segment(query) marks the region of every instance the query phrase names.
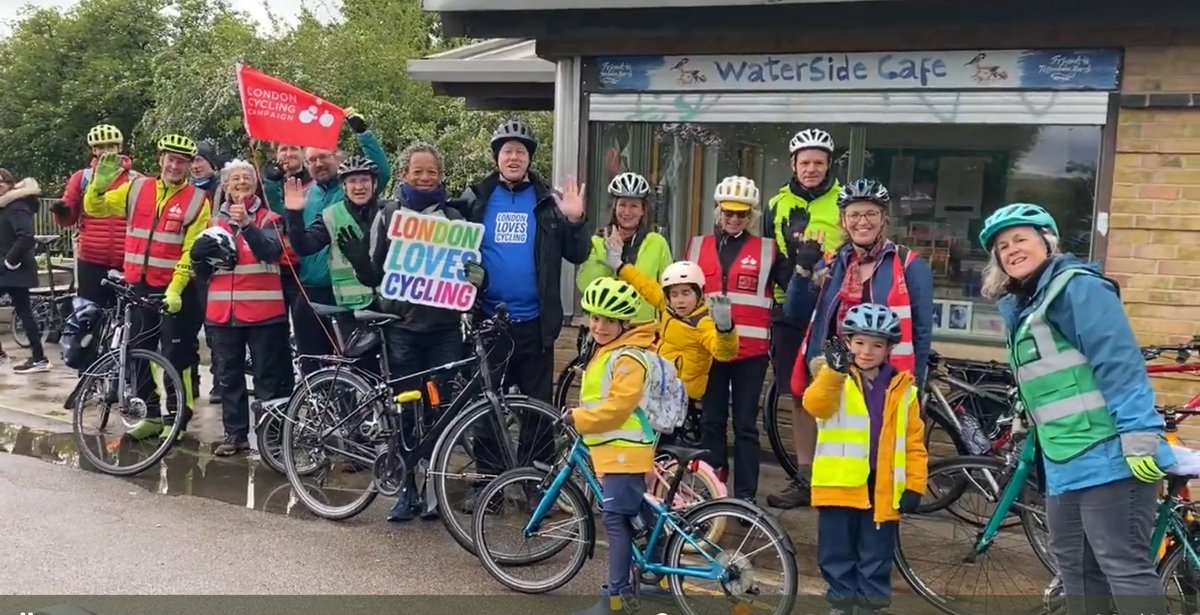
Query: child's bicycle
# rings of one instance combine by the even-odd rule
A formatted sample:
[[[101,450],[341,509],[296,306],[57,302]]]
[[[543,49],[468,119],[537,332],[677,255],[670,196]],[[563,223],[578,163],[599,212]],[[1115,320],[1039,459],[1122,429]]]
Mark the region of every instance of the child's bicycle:
[[[710,603],[719,600],[736,615],[747,615],[754,610],[779,614],[790,613],[796,599],[798,579],[794,548],[786,532],[763,510],[743,500],[724,498],[704,502],[682,511],[676,509],[675,496],[687,471],[674,473],[665,499],[646,493],[641,517],[635,517],[634,578],[654,585],[664,580],[682,613],[696,614],[698,605],[688,602],[688,595]],[[588,449],[575,433],[575,442],[555,467],[518,468],[499,475],[482,493],[471,523],[480,561],[491,576],[510,589],[524,593],[544,593],[558,589],[573,579],[595,552],[597,537],[595,514],[571,476],[578,474],[595,494],[602,494],[602,488],[590,466]],[[657,451],[672,458],[678,468],[687,468],[707,451],[663,445]],[[729,546],[723,547],[706,537],[717,522],[727,528],[722,534]],[[639,583],[633,583],[632,594],[624,597],[627,608],[637,608]],[[503,544],[500,535],[507,526],[515,535],[512,546]],[[536,539],[546,539],[547,545],[531,546]],[[567,550],[565,562],[556,558]],[[766,540],[752,541],[756,533]]]

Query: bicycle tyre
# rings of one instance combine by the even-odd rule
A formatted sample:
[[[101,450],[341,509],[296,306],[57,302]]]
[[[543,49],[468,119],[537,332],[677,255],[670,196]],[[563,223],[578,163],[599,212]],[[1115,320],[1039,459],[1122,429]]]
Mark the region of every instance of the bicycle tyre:
[[[345,383],[361,395],[367,396],[373,393],[374,389],[367,378],[358,373],[358,368],[341,366],[318,369],[305,378],[298,392],[289,400],[281,435],[283,447],[282,461],[288,481],[293,487],[298,498],[310,512],[323,519],[338,521],[349,519],[359,514],[368,507],[379,494],[374,485],[358,499],[340,507],[334,507],[318,500],[305,488],[302,479],[311,476],[313,472],[301,473],[297,467],[295,456],[295,427],[298,423],[299,412],[310,388],[328,381]]]
[[[794,546],[789,536],[770,515],[761,509],[743,500],[730,498],[703,503],[683,514],[679,524],[682,528],[699,527],[709,518],[725,515],[739,518],[764,527],[771,541],[779,546],[780,558],[784,575],[784,583],[781,594],[782,602],[771,614],[780,615],[792,613],[799,589],[799,578]],[[674,531],[668,540],[663,552],[663,562],[669,567],[683,567],[685,557],[693,557],[694,550],[688,543],[684,534]],[[672,574],[668,579],[669,588],[682,613],[696,615],[696,611],[685,602],[683,586],[687,578]],[[727,599],[730,595],[727,588],[723,587]],[[735,605],[731,612],[740,612]],[[692,536],[693,540],[701,541]]]
[[[31,312],[39,329],[39,334],[44,335],[51,324],[52,316],[46,313],[49,309],[49,300],[38,297],[31,297]],[[30,342],[22,320],[14,311],[10,318],[10,331],[17,345],[22,348],[30,348]]]
[[[779,464],[793,481],[798,480],[799,472],[799,465],[794,453],[788,453],[785,447],[780,421],[779,404],[780,394],[778,389],[779,381],[775,379],[767,390],[764,400],[764,408],[763,417],[764,429],[767,433],[770,446]],[[792,412],[794,413],[799,404],[794,399]]]
[[[566,365],[559,374],[554,393],[554,399],[553,406],[560,411],[565,410],[570,404],[570,399],[571,389],[578,376],[578,369],[583,367],[582,362],[582,357],[577,357]]]
[[[75,401],[72,422],[74,440],[77,449],[93,467],[105,474],[124,477],[136,475],[157,464],[168,453],[178,436],[182,425],[178,420],[172,421],[172,429],[156,450],[143,460],[128,467],[113,466],[102,460],[86,445],[82,423],[84,403],[88,400],[80,394]],[[153,366],[157,366],[165,393],[167,380],[174,386],[176,406],[172,412],[163,412],[168,402],[165,394],[160,397],[160,414],[177,417],[183,412],[185,392],[180,374],[162,354],[146,349],[131,348],[127,350],[127,358],[131,363],[135,360],[144,360]],[[85,392],[91,390],[90,384],[103,378],[96,374],[107,374],[109,370],[114,369],[120,358],[119,352],[114,350],[102,355],[88,367],[82,379],[80,390]],[[103,423],[107,428],[107,415],[111,410],[106,413]]]
[[[456,442],[473,427],[474,423],[484,418],[491,418],[492,409],[485,397],[471,403],[445,430],[436,444],[432,453],[427,482],[440,512],[439,516],[451,537],[463,548],[473,555],[478,555],[469,525],[459,521],[455,510],[449,501],[446,483],[448,465]],[[551,422],[558,419],[560,413],[544,402],[524,396],[505,396],[500,397],[505,409],[521,408],[537,414]],[[522,465],[522,460],[518,458],[518,468]]]
[[[481,563],[490,576],[510,590],[527,594],[539,594],[553,591],[569,583],[581,570],[595,547],[596,536],[593,512],[586,505],[578,487],[569,480],[564,483],[557,498],[567,500],[567,504],[572,510],[581,511],[584,521],[580,526],[582,547],[572,558],[562,574],[546,581],[534,584],[524,583],[514,579],[504,571],[513,565],[500,563],[487,547],[487,538],[483,522],[489,515],[487,502],[507,485],[520,481],[529,482],[535,481],[542,482],[546,479],[546,472],[533,468],[517,468],[501,474],[484,489],[479,498],[480,503],[472,517],[472,543],[481,545],[476,554]]]
[[[1181,574],[1178,569],[1188,567],[1187,550],[1181,544],[1176,544],[1171,547],[1163,558],[1158,564],[1157,571],[1168,597],[1168,602],[1172,601],[1171,589],[1176,589],[1183,595],[1186,587],[1187,594],[1184,600],[1184,605],[1179,607],[1169,604],[1168,612],[1195,613],[1200,605],[1200,573],[1193,571]],[[1193,544],[1193,549],[1198,545]],[[1191,540],[1195,540],[1194,535]]]
[[[704,502],[728,497],[727,487],[719,481],[711,465],[703,461],[699,461],[696,470],[690,471],[681,483],[680,492],[692,487],[684,487],[692,477],[698,480],[710,497],[684,506],[682,510],[687,510]],[[666,456],[660,456],[656,461],[656,472],[668,478],[678,464],[675,460]],[[651,493],[660,501],[664,501],[669,489],[668,482],[656,479]],[[725,523],[714,523],[704,538],[709,541],[715,543],[724,533]],[[690,545],[685,545],[689,553],[695,552],[695,548]],[[676,498],[682,497],[677,493]]]

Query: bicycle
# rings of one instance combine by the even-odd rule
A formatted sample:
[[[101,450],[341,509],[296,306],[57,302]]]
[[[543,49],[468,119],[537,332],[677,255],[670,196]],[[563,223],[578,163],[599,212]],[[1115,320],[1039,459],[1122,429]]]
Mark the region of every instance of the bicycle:
[[[392,496],[401,492],[408,476],[429,458],[425,479],[447,531],[466,550],[475,553],[466,524],[458,518],[458,511],[473,512],[471,492],[504,470],[529,463],[538,454],[552,453],[554,434],[533,433],[536,427],[552,426],[560,414],[548,404],[520,395],[502,393],[493,377],[488,342],[507,330],[507,311],[502,305],[495,316],[473,326],[470,314],[462,315],[463,338],[472,342],[473,356],[394,379],[388,370],[385,326],[399,317],[363,309],[352,313],[360,325],[345,344],[343,354],[315,357],[326,365],[307,375],[290,398],[281,429],[282,465],[300,500],[314,515],[331,520],[346,520],[364,511],[378,495]],[[311,477],[328,494],[345,495],[353,489],[363,490],[342,503],[332,496],[325,503],[307,493],[302,477]],[[448,478],[469,482],[466,499],[452,503]],[[352,314],[344,308],[312,304],[317,315],[334,318]],[[477,469],[450,471],[450,463],[461,445],[467,464],[477,464]],[[380,375],[373,374],[354,363],[375,354]],[[423,386],[394,393],[392,387],[404,381],[419,381]],[[508,428],[515,423],[521,425],[519,448]],[[443,388],[453,395],[448,403],[442,401]],[[498,452],[483,451],[487,444],[497,446]],[[463,382],[463,370],[474,374]],[[337,457],[346,460],[339,469]]]
[[[100,283],[112,288],[117,298],[116,311],[123,314],[122,322],[106,324],[107,350],[84,370],[72,396],[74,400],[72,426],[77,449],[92,466],[104,473],[119,476],[131,476],[139,473],[162,460],[175,441],[185,420],[185,396],[180,374],[162,354],[151,350],[133,347],[147,336],[157,335],[157,328],[140,332],[133,338],[132,325],[135,309],[163,312],[163,295],[141,296],[129,285],[110,277]],[[166,438],[152,438],[133,444],[125,434],[115,443],[108,442],[106,432],[114,409],[124,425],[129,427],[147,417],[149,406],[159,405],[161,418],[171,427]],[[90,401],[98,402],[98,426],[91,435],[85,434],[84,420]],[[102,443],[100,449],[105,455],[115,455],[115,465],[87,446],[87,438],[96,438]],[[139,455],[132,448],[152,441],[157,443],[150,452]],[[134,462],[128,468],[120,465],[123,457]],[[147,382],[129,382],[135,379],[148,378]]]
[[[675,509],[674,497],[684,476],[680,472],[673,477],[665,500],[646,493],[642,515],[635,518],[633,579],[657,583],[663,579],[683,613],[697,613],[686,600],[685,589],[711,598],[716,596],[732,602],[732,613],[749,613],[765,590],[776,590],[781,597],[778,605],[764,608],[772,613],[790,613],[796,599],[798,580],[794,548],[789,537],[765,511],[743,500],[728,498],[705,502],[681,512]],[[471,523],[479,559],[490,576],[509,589],[524,593],[544,593],[560,588],[575,577],[595,551],[596,533],[594,514],[572,477],[579,476],[597,494],[603,489],[590,468],[589,452],[574,432],[574,443],[553,468],[545,465],[511,470],[500,475],[484,491]],[[551,544],[526,554],[511,553],[496,544],[488,522],[500,519],[509,508],[516,512],[522,542],[549,535]],[[734,538],[742,544],[734,551],[723,549],[705,538],[706,528],[718,520],[728,527],[735,521],[746,527],[746,535]],[[704,450],[662,445],[657,449],[682,469],[708,452]],[[552,572],[547,578],[530,581],[515,578],[517,573],[532,570],[572,546],[576,546],[564,565],[547,564]],[[743,556],[741,549],[757,529],[767,538],[767,545]],[[749,562],[750,557],[773,548],[776,558],[771,568]],[[631,596],[626,597],[627,608],[637,608],[639,583],[634,583]],[[718,584],[716,590],[697,590],[696,584],[704,580]],[[771,583],[763,579],[769,572],[779,572],[783,580]],[[578,528],[571,536],[561,534],[570,527]],[[516,486],[515,493],[506,496],[504,490]]]
[[[32,312],[39,331],[47,342],[56,343],[72,310],[72,301],[75,295],[75,284],[72,268],[54,265],[52,247],[62,239],[59,235],[35,235],[35,260],[38,254],[45,254],[48,279],[48,286],[31,288],[29,292]],[[11,334],[19,347],[28,348],[30,343],[23,320],[14,315],[10,322]],[[55,271],[73,275],[64,293],[59,293],[56,287]]]

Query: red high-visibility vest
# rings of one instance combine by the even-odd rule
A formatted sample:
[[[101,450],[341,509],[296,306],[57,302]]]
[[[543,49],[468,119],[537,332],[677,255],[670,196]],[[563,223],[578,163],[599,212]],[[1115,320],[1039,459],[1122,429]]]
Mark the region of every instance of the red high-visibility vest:
[[[901,328],[901,341],[893,346],[889,362],[898,370],[906,371],[915,376],[915,358],[913,341],[912,308],[904,272],[917,255],[910,249],[898,247],[891,259],[892,263],[893,283],[887,297],[887,305],[899,316]],[[791,389],[796,399],[801,398],[807,386],[809,376],[805,358],[808,346],[811,340],[812,324],[818,314],[815,308],[791,376]],[[821,293],[838,291],[825,286]],[[829,327],[839,327],[840,323],[830,322]],[[820,340],[815,343],[823,344],[825,340]],[[826,332],[827,337],[831,332],[828,328]]]
[[[705,291],[707,295],[726,294],[731,299],[733,320],[738,334],[738,351],[734,360],[768,355],[773,294],[770,283],[770,273],[776,251],[774,241],[752,235],[748,237],[729,271],[723,273],[718,253],[715,236],[709,235],[692,239],[688,250],[689,260],[698,264],[705,274]]]
[[[286,314],[279,264],[275,263],[263,263],[256,258],[242,235],[221,216],[214,216],[210,226],[219,226],[232,233],[236,233],[234,238],[237,251],[237,261],[233,270],[214,271],[209,282],[206,313],[206,319],[211,323],[222,325],[236,324],[249,325],[263,323],[284,318]],[[270,211],[266,204],[260,204],[257,210],[252,213],[254,226],[264,233],[276,234],[282,240],[280,233],[282,224],[278,215]]]
[[[182,255],[185,233],[200,213],[208,196],[205,192],[189,184],[169,198],[160,210],[157,205],[157,179],[143,177],[133,181],[127,198],[128,220],[125,243],[124,276],[126,282],[132,284],[143,282],[154,288],[167,288]]]

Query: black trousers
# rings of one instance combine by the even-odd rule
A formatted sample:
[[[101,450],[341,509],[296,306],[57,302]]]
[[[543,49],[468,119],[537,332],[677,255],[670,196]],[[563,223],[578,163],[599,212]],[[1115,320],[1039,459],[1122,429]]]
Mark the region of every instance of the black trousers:
[[[757,493],[760,461],[760,448],[758,428],[758,403],[768,363],[767,355],[728,362],[714,361],[710,370],[708,384],[702,403],[702,448],[710,450],[710,464],[715,468],[727,468],[729,460],[726,432],[732,400],[732,419],[734,434],[734,496],[743,499],[753,499]]]
[[[511,324],[508,337],[498,338],[488,353],[493,370],[493,378],[504,387],[515,385],[522,394],[551,404],[553,391],[554,348],[543,344],[540,320]],[[539,415],[522,414],[518,450],[532,452],[532,460],[550,462],[553,458],[553,431],[551,425]],[[497,456],[501,451],[490,430],[475,435],[476,463],[480,471],[497,472],[504,467]],[[509,356],[507,365],[502,368],[499,363]]]
[[[184,403],[185,410],[184,427],[191,416],[195,399],[194,374],[199,364],[199,352],[198,333],[203,322],[204,308],[195,284],[189,284],[182,293],[182,309],[176,314],[161,315],[157,310],[134,309],[130,332],[131,347],[160,351],[179,373],[186,395]],[[143,363],[137,366],[138,395],[147,402],[147,417],[159,417],[161,413],[157,390],[149,371],[149,364]],[[135,291],[141,295],[165,293],[165,289],[149,287],[144,284],[135,285]],[[175,401],[169,397],[168,404],[173,406]]]
[[[248,395],[245,384],[245,359],[247,347],[251,357],[255,395],[260,401],[289,396],[294,384],[288,346],[281,342],[288,334],[286,321],[272,324],[251,326],[224,326],[211,324],[207,326],[210,336],[209,343],[214,356],[213,365],[217,366],[224,428],[226,437],[247,438],[250,426],[249,422]]]
[[[291,304],[291,317],[298,355],[321,355],[333,353],[334,349],[331,338],[334,334],[334,324],[329,320],[317,316],[310,306],[310,302],[331,305],[335,305],[336,301],[331,286],[306,286],[301,289],[297,288]],[[301,370],[306,374],[318,367],[315,361],[302,361]]]
[[[102,280],[106,279],[109,267],[102,265],[79,261],[77,265],[77,274],[76,285],[78,290],[77,295],[95,303],[101,307],[109,307],[115,304],[116,298],[111,288],[102,284]]]
[[[14,312],[13,317],[20,319],[29,341],[32,359],[36,361],[45,359],[42,337],[42,333],[39,328],[32,310],[29,289],[16,287],[0,287],[0,295],[6,294],[10,296]],[[0,347],[0,353],[4,352]]]

